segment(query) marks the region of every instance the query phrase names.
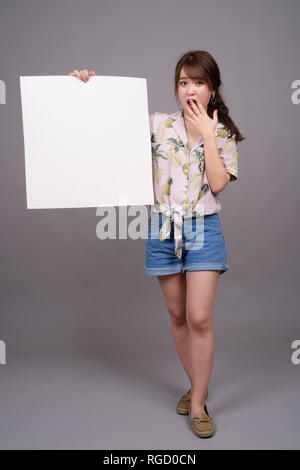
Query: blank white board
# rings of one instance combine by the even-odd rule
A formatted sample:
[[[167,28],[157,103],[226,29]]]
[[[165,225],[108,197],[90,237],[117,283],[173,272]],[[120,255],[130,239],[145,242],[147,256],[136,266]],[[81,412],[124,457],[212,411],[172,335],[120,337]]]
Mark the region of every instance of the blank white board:
[[[24,141],[27,209],[43,208],[102,207],[124,205],[154,205],[152,175],[152,163],[146,78],[107,76],[92,76],[86,84],[74,76],[20,76],[20,83]]]

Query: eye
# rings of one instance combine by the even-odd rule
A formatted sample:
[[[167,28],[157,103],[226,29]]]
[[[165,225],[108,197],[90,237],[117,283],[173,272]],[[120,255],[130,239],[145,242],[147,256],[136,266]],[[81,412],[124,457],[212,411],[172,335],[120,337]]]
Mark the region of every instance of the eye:
[[[180,84],[181,85],[186,83],[187,82],[183,80],[179,82]],[[199,80],[200,81],[198,81],[195,83],[203,84],[203,82]]]

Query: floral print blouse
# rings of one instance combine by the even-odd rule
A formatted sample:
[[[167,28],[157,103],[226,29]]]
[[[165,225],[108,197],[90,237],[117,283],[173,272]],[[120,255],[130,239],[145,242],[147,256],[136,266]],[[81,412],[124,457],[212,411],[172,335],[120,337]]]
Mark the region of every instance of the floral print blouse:
[[[171,224],[174,220],[175,242],[175,254],[180,259],[182,255],[182,229],[183,219],[197,214],[201,216],[219,212],[221,208],[218,194],[211,191],[206,175],[205,168],[204,145],[202,136],[190,150],[183,115],[183,110],[179,110],[172,114],[157,112],[149,116],[151,138],[154,199],[155,206],[151,206],[151,212],[161,212],[167,217],[161,229],[159,237],[161,241],[170,237]],[[230,181],[236,181],[238,174],[238,156],[237,143],[234,135],[229,138],[229,131],[222,123],[218,122],[215,132],[217,145],[220,157],[227,172],[231,175]]]

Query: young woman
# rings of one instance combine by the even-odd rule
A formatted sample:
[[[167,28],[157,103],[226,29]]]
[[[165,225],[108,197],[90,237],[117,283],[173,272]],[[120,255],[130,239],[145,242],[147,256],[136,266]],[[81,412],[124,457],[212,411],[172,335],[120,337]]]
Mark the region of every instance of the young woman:
[[[221,81],[219,68],[213,57],[206,51],[187,51],[177,62],[174,79],[175,95],[182,105],[181,109],[172,114],[157,112],[149,117],[151,134],[154,196],[155,206],[151,207],[144,269],[146,274],[157,276],[163,293],[170,316],[172,333],[181,362],[192,386],[179,400],[176,409],[179,414],[188,414],[195,434],[200,437],[211,437],[215,432],[214,420],[206,405],[206,401],[214,356],[213,308],[220,274],[228,270],[226,246],[218,213],[221,208],[219,195],[230,181],[236,181],[238,174],[238,157],[237,142],[245,139],[240,133],[230,116],[221,93]],[[69,74],[87,82],[94,71],[75,70]],[[187,234],[197,234],[191,239]]]

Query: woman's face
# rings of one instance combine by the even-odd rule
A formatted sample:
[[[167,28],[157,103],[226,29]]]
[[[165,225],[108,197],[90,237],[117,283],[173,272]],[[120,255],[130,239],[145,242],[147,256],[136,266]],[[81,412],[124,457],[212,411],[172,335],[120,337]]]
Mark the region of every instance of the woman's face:
[[[178,87],[178,97],[183,107],[190,106],[191,110],[193,108],[187,102],[191,99],[195,100],[196,99],[201,102],[201,103],[207,112],[207,106],[212,95],[212,91],[206,83],[200,80],[196,79],[196,80],[188,78],[185,72],[184,67],[182,67],[179,78]]]

